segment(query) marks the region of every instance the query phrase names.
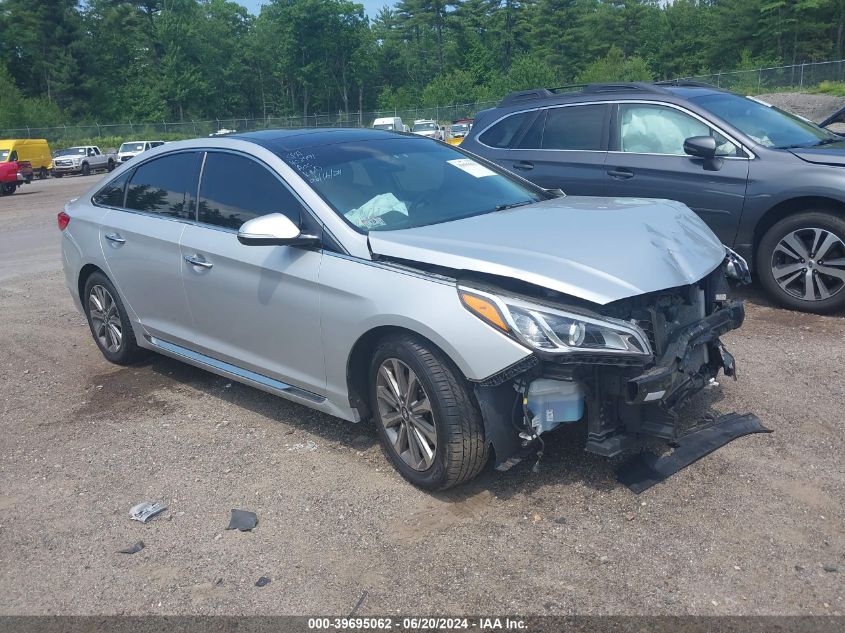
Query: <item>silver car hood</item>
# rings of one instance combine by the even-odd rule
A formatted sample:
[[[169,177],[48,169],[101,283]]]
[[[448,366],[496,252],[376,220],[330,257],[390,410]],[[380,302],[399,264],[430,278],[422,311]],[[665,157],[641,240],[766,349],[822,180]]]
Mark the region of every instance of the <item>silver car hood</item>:
[[[521,280],[602,305],[628,297],[696,282],[717,267],[725,258],[725,248],[703,221],[682,203],[665,200],[623,198],[565,197],[507,210],[429,226],[393,231],[370,231],[369,240],[372,254],[457,269],[497,275]]]

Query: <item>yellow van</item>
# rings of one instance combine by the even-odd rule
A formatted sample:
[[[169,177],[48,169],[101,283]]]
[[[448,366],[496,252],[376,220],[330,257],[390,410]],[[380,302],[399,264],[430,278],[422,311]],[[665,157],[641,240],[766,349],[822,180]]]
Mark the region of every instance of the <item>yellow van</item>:
[[[46,139],[12,139],[4,140],[0,139],[0,162],[12,161],[16,160],[27,161],[31,163],[34,174],[40,178],[46,178],[52,169],[52,155]]]

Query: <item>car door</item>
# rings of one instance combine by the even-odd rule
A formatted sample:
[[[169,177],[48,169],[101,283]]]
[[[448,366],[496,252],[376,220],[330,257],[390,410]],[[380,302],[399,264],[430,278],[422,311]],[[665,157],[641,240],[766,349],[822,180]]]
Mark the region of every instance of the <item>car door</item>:
[[[514,170],[525,178],[546,189],[561,189],[569,195],[601,195],[605,171],[604,166],[607,154],[610,108],[609,104],[574,104],[541,109],[531,125],[511,149],[509,169]]]
[[[611,148],[607,158],[605,180],[607,190],[618,196],[660,198],[681,201],[695,211],[726,245],[733,243],[744,204],[750,161],[740,147],[702,119],[682,109],[662,104],[632,102],[618,104],[612,125]],[[718,161],[707,167],[704,160],[686,155],[683,149],[684,140],[689,137],[712,135],[716,138]]]
[[[126,172],[113,182],[115,188],[126,182],[126,189],[123,204],[114,204],[118,198],[113,198],[100,227],[100,241],[110,277],[128,306],[137,316],[149,335],[183,345],[192,338],[192,322],[181,280],[181,260],[179,241],[187,221],[193,221],[195,212],[195,197],[199,154],[195,152],[180,152],[156,158]]]
[[[325,373],[320,327],[318,276],[322,256],[319,248],[287,246],[256,246],[240,244],[236,233],[244,221],[270,213],[285,213],[299,226],[308,226],[308,232],[319,232],[319,227],[300,201],[276,173],[251,157],[233,152],[209,151],[204,160],[199,191],[198,224],[186,227],[181,240],[182,276],[195,327],[194,349],[203,354],[250,371],[317,393],[325,392]]]

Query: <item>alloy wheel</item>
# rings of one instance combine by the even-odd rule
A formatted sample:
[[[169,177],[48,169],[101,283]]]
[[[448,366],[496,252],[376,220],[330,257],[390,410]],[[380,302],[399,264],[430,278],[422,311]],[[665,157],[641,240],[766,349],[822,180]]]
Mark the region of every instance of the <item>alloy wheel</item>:
[[[434,462],[437,448],[437,432],[430,400],[416,374],[407,364],[395,358],[387,358],[379,367],[376,382],[376,393],[379,416],[388,438],[391,447],[406,464],[417,471],[426,471]]]
[[[88,299],[89,305],[89,313],[94,333],[101,346],[109,352],[116,353],[120,350],[123,339],[122,325],[117,305],[109,290],[100,285],[96,285],[91,288]]]
[[[843,290],[845,286],[845,242],[833,232],[819,228],[802,228],[789,233],[780,240],[774,250],[771,262],[771,271],[775,280],[783,291],[793,296],[806,301],[820,301],[828,299]]]

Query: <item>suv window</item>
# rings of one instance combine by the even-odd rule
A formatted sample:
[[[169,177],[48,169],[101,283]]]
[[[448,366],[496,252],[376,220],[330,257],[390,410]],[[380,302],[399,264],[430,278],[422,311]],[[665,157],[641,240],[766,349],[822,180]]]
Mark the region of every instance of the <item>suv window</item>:
[[[126,208],[152,213],[156,213],[192,220],[194,216],[189,191],[195,191],[196,175],[196,153],[190,152],[169,155],[146,162],[138,167],[131,178],[127,193]]]
[[[114,207],[124,207],[124,196],[126,184],[129,180],[132,172],[128,171],[117,178],[115,178],[93,196],[92,200],[95,204],[100,205]]]
[[[198,217],[200,222],[234,229],[238,229],[245,222],[253,218],[271,213],[282,213],[290,218],[297,225],[301,224],[302,205],[281,181],[265,167],[253,160],[239,155],[209,151],[203,168]]]
[[[607,110],[606,105],[583,105],[551,108],[547,109],[545,116],[539,117],[520,143],[520,148],[562,150],[604,150],[603,132]]]
[[[619,109],[619,149],[623,152],[674,155],[686,156],[682,146],[688,137],[713,135],[717,142],[717,156],[736,156],[737,148],[725,138],[697,119],[674,108],[656,105],[632,104],[620,104]]]
[[[533,111],[518,113],[508,116],[497,123],[480,135],[479,141],[488,146],[496,148],[506,148],[510,146],[516,138],[528,120],[535,113]]]

